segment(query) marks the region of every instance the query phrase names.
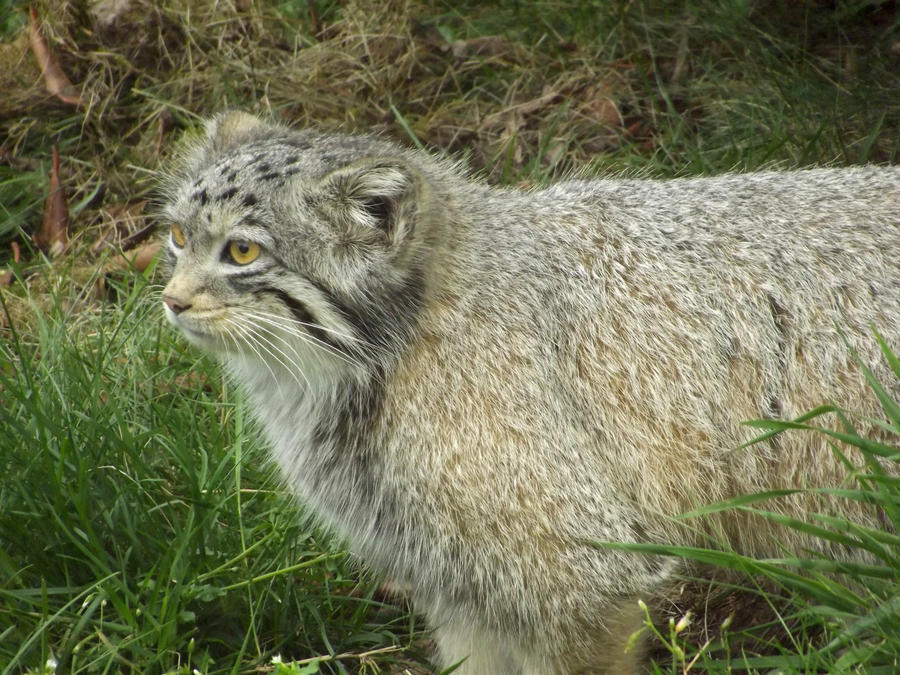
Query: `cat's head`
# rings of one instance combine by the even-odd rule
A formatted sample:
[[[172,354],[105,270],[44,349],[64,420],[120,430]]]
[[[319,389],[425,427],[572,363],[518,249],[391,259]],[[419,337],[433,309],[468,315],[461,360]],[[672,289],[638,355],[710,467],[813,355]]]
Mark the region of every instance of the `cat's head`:
[[[188,149],[178,170],[163,185],[164,202],[161,214],[170,227],[166,249],[172,272],[162,296],[166,317],[193,342],[226,358],[231,354],[260,359],[275,367],[287,367],[311,358],[351,363],[391,348],[410,326],[423,294],[424,227],[430,192],[410,153],[379,139],[290,130],[243,113],[227,113],[208,122],[205,136]]]

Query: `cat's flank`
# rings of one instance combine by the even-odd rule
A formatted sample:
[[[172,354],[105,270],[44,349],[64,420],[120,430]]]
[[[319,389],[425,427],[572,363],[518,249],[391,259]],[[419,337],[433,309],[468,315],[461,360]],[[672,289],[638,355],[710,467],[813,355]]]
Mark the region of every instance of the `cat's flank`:
[[[213,118],[164,187],[172,276],[164,291],[165,313],[190,341],[214,354],[245,390],[287,484],[374,569],[404,586],[433,627],[441,666],[463,661],[459,674],[627,673],[641,668],[640,648],[624,653],[627,638],[641,625],[637,599],[652,595],[675,571],[669,560],[594,547],[589,541],[708,543],[710,533],[724,546],[759,556],[812,547],[835,557],[846,553],[740,511],[678,529],[671,516],[716,500],[767,489],[840,485],[847,472],[822,437],[797,433],[741,449],[755,433],[740,421],[764,417],[791,418],[827,402],[859,412],[860,431],[878,434],[862,420],[882,418],[847,345],[884,381],[890,381],[870,326],[900,347],[900,171],[893,168],[824,169],[671,180],[576,180],[529,192],[488,187],[443,160],[378,139],[290,130],[239,112]],[[820,508],[877,527],[877,515],[862,505],[798,494],[766,505],[795,517]]]

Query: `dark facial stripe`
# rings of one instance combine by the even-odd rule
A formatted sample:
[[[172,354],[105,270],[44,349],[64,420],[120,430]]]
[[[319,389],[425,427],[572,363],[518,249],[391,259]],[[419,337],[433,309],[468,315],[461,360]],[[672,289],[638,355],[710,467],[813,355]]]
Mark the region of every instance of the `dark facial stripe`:
[[[368,322],[358,313],[354,311],[344,302],[336,296],[329,290],[318,282],[307,277],[307,281],[321,294],[332,308],[346,321],[351,324],[358,333],[365,338],[366,341],[372,344],[379,344],[380,341],[377,337],[375,327]]]
[[[243,269],[236,266],[234,270],[229,272],[225,277],[228,281],[232,282],[232,286],[240,290],[247,290],[259,284],[254,284],[250,285],[241,283],[233,283],[234,281],[263,275],[270,270],[274,265],[255,265],[249,269]]]
[[[405,280],[395,286],[382,288],[377,294],[379,299],[365,308],[354,309],[316,281],[306,278],[342,317],[354,327],[355,331],[371,345],[388,348],[398,328],[412,329],[419,311],[424,293],[424,276],[420,269],[412,269]]]
[[[378,337],[379,331],[375,325],[365,320],[362,315],[352,309],[344,302],[332,293],[329,289],[310,277],[305,277],[306,281],[316,289],[327,303],[347,322],[353,327],[357,334],[370,344],[380,345],[384,339]],[[284,267],[290,269],[289,265],[273,254],[277,262]]]
[[[392,287],[381,288],[374,292],[372,303],[362,307],[349,304],[319,282],[307,276],[305,280],[317,290],[332,309],[353,328],[356,337],[361,338],[361,344],[355,344],[352,350],[340,346],[338,340],[328,335],[320,338],[346,353],[352,352],[358,356],[361,346],[364,351],[368,345],[376,349],[391,349],[398,335],[414,328],[424,292],[424,276],[420,269],[412,269],[405,280]],[[291,302],[300,304],[306,317],[310,317],[310,311],[303,303],[272,287],[265,287],[268,292],[278,292],[280,298],[294,312]],[[279,265],[288,269],[292,268],[271,251],[269,253]],[[312,319],[297,317],[307,323]],[[316,337],[328,332],[320,330]]]
[[[276,296],[288,307],[295,319],[303,324],[304,329],[321,342],[343,353],[347,351],[344,346],[335,340],[331,334],[320,327],[315,318],[305,303],[291,296],[283,290],[270,286],[266,286],[257,291],[269,293]]]
[[[176,255],[169,245],[163,248],[165,263],[168,267],[169,271],[173,270],[177,261]]]

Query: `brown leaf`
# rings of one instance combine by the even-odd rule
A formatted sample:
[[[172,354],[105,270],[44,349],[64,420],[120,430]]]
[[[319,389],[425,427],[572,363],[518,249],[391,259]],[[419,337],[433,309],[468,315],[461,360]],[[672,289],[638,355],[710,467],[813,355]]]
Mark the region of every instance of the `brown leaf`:
[[[523,152],[522,145],[519,139],[518,130],[522,126],[523,122],[522,116],[514,111],[510,111],[506,118],[503,130],[500,137],[504,147],[508,149],[512,143],[512,154],[510,156],[514,166],[519,167],[523,164]]]
[[[49,192],[45,202],[44,216],[41,229],[34,237],[35,244],[52,256],[56,256],[62,252],[68,242],[68,225],[69,221],[67,200],[59,179],[59,158],[58,147],[53,145],[53,160],[49,180]]]
[[[55,56],[50,50],[40,31],[35,11],[32,6],[29,10],[30,23],[29,28],[29,42],[44,77],[45,87],[49,93],[56,96],[65,103],[73,105],[80,105],[81,101],[80,95],[62,70]]]
[[[160,110],[158,117],[159,125],[158,123],[155,145],[156,156],[161,155],[164,146],[166,142],[166,133],[175,126],[175,120],[174,115],[165,107]]]
[[[155,231],[156,227],[155,223],[152,223],[143,227],[121,241],[121,249],[124,251],[130,250],[145,240]]]
[[[14,270],[9,269],[0,271],[0,288],[10,286],[15,278],[13,271]],[[15,241],[10,242],[10,246],[12,253],[13,263],[16,265],[20,264],[21,254],[19,243]],[[0,328],[4,327],[4,314],[0,314]]]
[[[112,257],[108,262],[106,268],[107,272],[118,271],[126,271],[133,268],[142,273],[149,266],[160,250],[160,241],[155,241],[143,245],[122,254]]]
[[[113,204],[105,207],[100,212],[104,221],[101,235],[92,246],[92,250],[95,254],[110,246],[127,250],[134,247],[152,234],[153,225],[147,225],[144,210],[148,200]]]
[[[6,287],[11,285],[14,278],[13,270],[8,269],[0,271],[0,288]],[[10,245],[12,250],[14,264],[18,264],[20,260],[20,250],[17,242],[13,241]],[[0,328],[3,328],[3,315],[0,313]]]
[[[557,103],[562,97],[559,92],[551,90],[546,90],[538,97],[514,106],[514,109],[521,115],[526,116],[534,114],[542,111],[548,107]]]
[[[583,114],[592,119],[597,123],[620,128],[622,124],[622,117],[613,95],[613,89],[602,82],[590,86],[584,93],[584,102],[580,109]]]
[[[322,24],[319,17],[316,5],[315,0],[308,0],[308,11],[310,16],[310,20],[312,24],[313,34],[318,37],[322,34]]]
[[[93,296],[95,300],[101,301],[107,298],[107,293],[106,280],[104,276],[99,276],[94,283],[93,292]]]
[[[563,98],[561,93],[554,90],[546,89],[540,96],[508,107],[488,115],[484,119],[481,127],[488,128],[502,122],[508,124],[509,117],[515,115],[517,127],[527,117],[544,111],[550,106],[555,104]]]
[[[548,167],[554,167],[563,157],[565,152],[569,145],[565,138],[555,137],[549,144],[542,158],[544,165]]]
[[[160,242],[155,242],[149,243],[134,249],[132,256],[130,252],[132,262],[137,270],[141,272],[145,271],[159,252],[160,248]]]

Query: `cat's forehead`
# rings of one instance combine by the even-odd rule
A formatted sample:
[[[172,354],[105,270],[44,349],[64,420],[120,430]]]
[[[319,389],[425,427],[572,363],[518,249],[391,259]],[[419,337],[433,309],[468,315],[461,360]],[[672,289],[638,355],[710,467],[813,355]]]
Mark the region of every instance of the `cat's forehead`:
[[[392,146],[383,140],[367,136],[328,134],[312,131],[300,131],[273,135],[249,141],[223,151],[204,153],[201,161],[192,165],[190,174],[181,174],[166,207],[169,218],[196,232],[227,234],[236,224],[252,221],[270,228],[277,213],[287,211],[294,214],[303,209],[319,181],[331,172],[373,155],[390,153]]]
[[[252,190],[268,192],[283,186],[289,179],[299,174],[318,174],[320,162],[313,153],[287,144],[259,143],[244,146],[217,156],[192,179],[190,198],[204,204],[208,201],[233,200],[236,196],[239,202],[255,202]]]
[[[182,196],[193,206],[205,207],[211,203],[234,203],[249,207],[275,195],[290,182],[292,190],[302,189],[304,179],[313,183],[333,170],[352,163],[371,152],[374,140],[362,137],[346,136],[324,136],[313,133],[295,133],[291,135],[254,141],[215,155],[192,176],[188,177],[182,187]]]
[[[184,176],[170,208],[173,216],[190,227],[195,224],[202,229],[228,230],[231,225],[250,215],[261,215],[281,198],[289,183],[291,192],[303,191],[304,176],[311,180],[321,171],[320,164],[307,149],[282,143],[255,143],[213,156],[205,165],[196,168],[194,175]]]

